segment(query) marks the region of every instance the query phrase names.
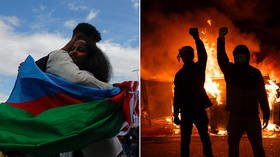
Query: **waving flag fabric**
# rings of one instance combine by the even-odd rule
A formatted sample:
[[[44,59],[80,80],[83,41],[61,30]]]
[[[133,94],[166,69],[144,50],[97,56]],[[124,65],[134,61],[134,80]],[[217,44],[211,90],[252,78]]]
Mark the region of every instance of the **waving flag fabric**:
[[[138,82],[129,81],[121,83],[110,89],[98,89],[77,85],[50,74],[44,73],[37,67],[30,55],[20,68],[14,88],[7,102],[0,104],[0,149],[3,151],[18,151],[38,156],[46,156],[52,154],[79,149],[87,145],[92,142],[115,136],[118,134],[125,121],[131,125],[131,115],[139,98],[132,95],[137,90]]]

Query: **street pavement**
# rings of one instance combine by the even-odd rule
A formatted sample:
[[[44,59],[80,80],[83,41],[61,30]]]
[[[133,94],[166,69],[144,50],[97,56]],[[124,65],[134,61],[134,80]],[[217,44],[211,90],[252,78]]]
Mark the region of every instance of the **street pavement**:
[[[153,138],[145,137],[141,139],[141,157],[180,157],[180,137],[157,137]],[[227,143],[227,136],[211,136],[212,147],[214,156],[217,157],[228,157],[227,152],[228,152]],[[264,138],[263,140],[264,148],[266,153],[266,157],[280,157],[280,138],[279,137],[275,138]],[[190,148],[190,157],[203,157],[202,146],[200,141],[199,136],[192,136]],[[242,137],[240,144],[240,157],[254,157],[247,137]]]
[[[171,123],[164,120],[158,120],[156,121],[152,121],[152,125],[142,124],[141,127],[141,157],[180,157],[180,141],[179,128],[175,126]],[[266,157],[280,157],[280,132],[265,131],[264,129],[263,134],[263,143],[266,155]],[[211,134],[210,139],[211,137],[212,146],[214,157],[228,157],[227,135],[223,132],[224,133],[219,135]],[[202,145],[199,136],[195,127],[194,127],[191,141],[190,150],[190,157],[203,157],[202,149]],[[253,157],[252,150],[250,144],[246,135],[243,136],[240,143],[240,157]]]

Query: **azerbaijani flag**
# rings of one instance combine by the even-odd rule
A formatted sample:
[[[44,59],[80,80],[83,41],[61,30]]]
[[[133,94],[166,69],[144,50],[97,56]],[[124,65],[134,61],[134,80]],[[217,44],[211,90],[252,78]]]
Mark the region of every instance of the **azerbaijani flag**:
[[[36,65],[32,57],[28,56],[24,63],[21,65],[14,88],[7,102],[0,104],[0,150],[5,151],[17,151],[35,156],[45,156],[58,153],[80,149],[92,142],[116,136],[120,131],[124,123],[132,124],[132,114],[138,102],[137,90],[138,82],[129,81],[117,84],[112,89],[98,89],[74,84],[56,76],[42,72]]]

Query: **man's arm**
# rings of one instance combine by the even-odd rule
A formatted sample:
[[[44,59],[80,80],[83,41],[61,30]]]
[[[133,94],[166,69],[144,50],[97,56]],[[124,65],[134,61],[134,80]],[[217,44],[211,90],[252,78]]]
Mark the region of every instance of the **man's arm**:
[[[196,47],[198,55],[198,62],[206,67],[207,57],[207,53],[205,47],[203,43],[199,37],[199,33],[197,28],[190,28],[189,32],[193,37],[195,41],[196,45]]]
[[[217,42],[217,55],[218,63],[222,71],[225,72],[225,70],[228,64],[229,64],[229,60],[225,50],[225,35],[226,35],[228,31],[226,27],[223,27],[219,29],[219,36]]]
[[[46,71],[47,72],[63,78],[73,83],[92,87],[99,88],[110,88],[114,87],[111,84],[103,82],[94,77],[94,75],[93,75],[87,71],[83,70],[80,70],[78,66],[74,63],[72,59],[66,51],[62,50],[58,50],[51,53],[50,53]]]
[[[67,52],[70,52],[71,51],[74,44],[77,40],[86,38],[86,37],[79,34],[74,34],[69,42],[62,48],[61,49]],[[49,55],[48,55],[46,56],[45,56],[41,58],[35,62],[40,69],[44,72],[46,72],[47,66],[47,62],[49,58]]]
[[[80,36],[78,34],[74,34],[71,39],[62,49],[63,50],[68,52],[69,53],[72,49],[73,46],[76,41],[80,39]]]
[[[266,93],[264,81],[262,76],[260,72],[259,77],[259,101],[260,105],[263,115],[263,128],[266,128],[267,127],[270,115],[270,109],[267,96],[267,93]]]

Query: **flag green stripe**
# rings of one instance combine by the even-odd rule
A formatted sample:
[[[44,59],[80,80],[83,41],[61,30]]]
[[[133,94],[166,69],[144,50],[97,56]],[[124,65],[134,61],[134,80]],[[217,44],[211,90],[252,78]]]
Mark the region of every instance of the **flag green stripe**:
[[[26,111],[18,108],[16,108],[4,103],[0,104],[0,119],[1,123],[0,128],[0,149],[7,151],[19,151],[42,156],[42,154],[49,154],[73,150],[81,148],[92,142],[115,136],[119,131],[124,120],[122,112],[121,104],[112,101],[105,99],[107,100],[100,100],[82,104],[71,105],[50,109],[36,116],[34,116]]]

